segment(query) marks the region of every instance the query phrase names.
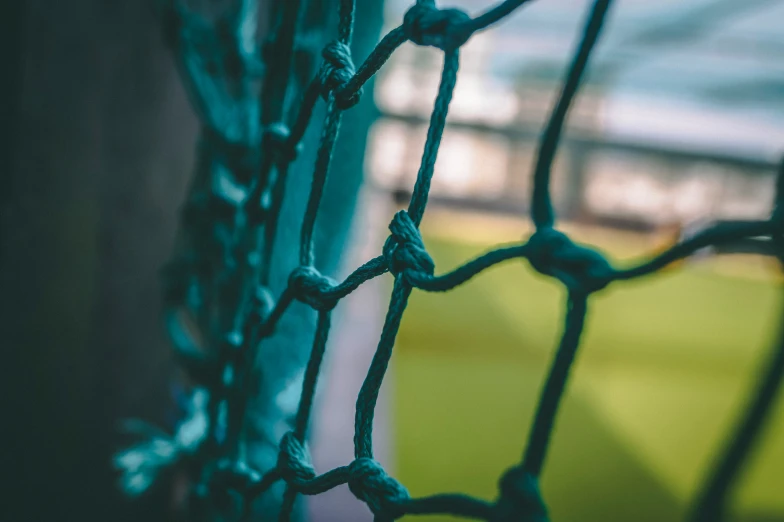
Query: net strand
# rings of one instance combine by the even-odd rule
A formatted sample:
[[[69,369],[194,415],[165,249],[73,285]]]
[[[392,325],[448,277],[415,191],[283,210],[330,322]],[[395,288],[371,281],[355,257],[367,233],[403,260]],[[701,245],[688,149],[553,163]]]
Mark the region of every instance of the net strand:
[[[385,35],[356,71],[349,47],[353,33],[355,0],[339,1],[337,38],[323,49],[321,68],[305,89],[290,131],[282,121],[300,5],[299,0],[285,1],[268,48],[279,55],[268,64],[262,92],[263,156],[247,200],[242,208],[251,225],[263,230],[258,259],[258,278],[239,307],[232,332],[222,343],[217,357],[201,354],[173,312],[166,311],[172,337],[182,365],[211,389],[219,389],[220,372],[230,364],[252,366],[258,344],[273,334],[279,321],[294,301],[303,302],[319,313],[293,430],[281,438],[277,466],[262,475],[238,460],[227,468],[220,483],[217,472],[207,483],[208,487],[239,490],[245,500],[246,518],[252,501],[280,481],[286,482],[280,520],[289,521],[297,495],[317,495],[343,484],[374,513],[376,521],[392,521],[406,514],[446,514],[497,522],[544,522],[550,519],[538,486],[549,443],[589,309],[589,296],[614,282],[644,277],[709,246],[730,247],[744,241],[767,239],[780,258],[784,253],[784,164],[779,172],[775,208],[769,220],[722,222],[705,229],[653,258],[618,269],[593,248],[574,243],[567,235],[554,228],[556,218],[550,198],[550,173],[570,105],[575,97],[612,1],[596,0],[591,5],[580,40],[558,98],[542,133],[534,166],[531,215],[536,230],[526,241],[496,248],[444,274],[434,276],[435,266],[419,233],[459,67],[459,48],[475,33],[503,20],[529,1],[506,0],[474,18],[457,9],[439,9],[433,0],[418,0],[405,15],[402,24]],[[526,259],[535,271],[559,281],[567,290],[566,318],[560,342],[545,382],[522,459],[500,478],[498,498],[493,503],[456,492],[414,498],[373,459],[372,435],[375,407],[407,303],[414,288],[428,292],[447,292],[493,266],[514,259]],[[395,214],[381,255],[366,262],[339,284],[315,269],[312,237],[344,111],[356,104],[367,81],[377,73],[400,45],[407,41],[443,50],[443,67],[420,164],[408,209]],[[391,271],[394,283],[380,339],[356,402],[353,462],[319,475],[312,467],[306,442],[315,391],[329,336],[332,311],[340,301],[369,280]],[[291,270],[288,285],[275,301],[267,289],[278,221],[290,165],[295,159],[320,97],[325,100],[326,110],[300,235],[299,266]],[[744,420],[697,503],[692,520],[706,522],[721,514],[732,486],[768,416],[784,375],[784,331]],[[229,408],[234,417],[246,417],[247,379],[233,388]],[[210,430],[216,429],[217,400],[209,402]],[[236,251],[223,262],[232,266],[243,251],[235,240]],[[199,109],[204,120],[219,130],[208,109]]]
[[[267,60],[261,99],[262,106],[261,113],[262,124],[267,125],[280,120],[282,116],[293,63],[294,43],[296,38],[296,29],[300,14],[302,0],[287,0],[282,3],[282,14],[279,19],[278,25],[273,29],[271,38],[265,51],[270,56],[275,56],[275,60]],[[273,5],[272,20],[276,20]]]
[[[562,398],[570,369],[576,355],[587,312],[587,295],[572,293],[568,297],[566,321],[564,331],[552,367],[549,372],[539,401],[526,451],[523,458],[522,468],[534,476],[538,477],[542,470],[547,449],[552,432],[558,407]]]
[[[583,32],[583,36],[573,60],[569,68],[568,74],[557,103],[551,114],[542,136],[538,150],[534,173],[534,183],[532,203],[532,219],[537,228],[553,226],[555,218],[550,195],[550,174],[564,124],[569,109],[578,89],[593,48],[599,37],[605,17],[610,5],[610,0],[600,0],[595,2]]]
[[[776,400],[784,386],[784,318],[779,323],[778,338],[766,363],[761,369],[758,387],[750,396],[749,402],[732,436],[729,440],[699,493],[692,508],[690,520],[694,522],[708,522],[725,519],[732,489],[739,479],[769,420]],[[780,263],[784,264],[784,235],[781,228],[784,223],[784,158],[779,165],[771,223],[778,223],[778,231],[771,233],[770,239]]]
[[[757,389],[751,396],[748,407],[743,410],[744,414],[738,425],[737,431],[722,453],[723,457],[717,464],[703,490],[698,497],[691,520],[695,522],[709,522],[724,519],[727,509],[727,505],[732,487],[741,475],[744,467],[748,462],[748,458],[758,441],[784,381],[784,328],[778,334],[778,341],[760,373],[762,377]]]
[[[396,254],[406,252],[406,242],[415,239],[421,244],[416,228],[423,215],[440,141],[446,122],[446,115],[455,85],[458,66],[458,58],[457,51],[446,53],[442,78],[431,119],[421,163],[408,212],[397,214],[402,219],[410,220],[408,231],[413,232],[413,236],[404,235],[392,236],[385,246],[385,257],[407,260]],[[412,288],[404,278],[396,278],[389,307],[378,346],[366,378],[358,394],[355,424],[355,458],[372,458],[372,430],[374,411],[380,389],[404,311]]]
[[[307,431],[318,377],[325,352],[331,323],[331,311],[319,311],[312,352],[306,368],[300,402],[296,416],[294,429],[292,435],[300,445],[304,446],[307,436]],[[280,522],[287,522],[290,518],[298,492],[288,484],[284,492],[284,494],[280,515]]]
[[[517,9],[532,0],[509,0],[499,4],[473,19],[466,24],[468,28],[471,32],[477,32],[486,29],[504,19],[513,13]]]

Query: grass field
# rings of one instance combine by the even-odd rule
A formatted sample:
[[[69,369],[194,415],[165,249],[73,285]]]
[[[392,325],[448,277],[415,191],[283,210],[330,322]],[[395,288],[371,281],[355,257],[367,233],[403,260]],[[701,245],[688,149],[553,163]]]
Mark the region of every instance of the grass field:
[[[746,261],[716,262],[707,261],[608,289],[593,298],[583,341],[560,412],[541,486],[555,522],[662,522],[679,520],[712,458],[745,402],[780,321],[780,293],[774,283],[775,271]],[[396,476],[416,495],[458,490],[489,499],[496,497],[498,476],[511,464],[519,460],[541,386],[560,332],[565,294],[558,285],[533,273],[524,261],[514,261],[492,269],[449,294],[414,293],[401,328],[393,364]],[[741,486],[737,500],[738,520],[762,522],[784,519],[784,401],[779,401],[776,414]],[[456,222],[440,218],[427,219],[423,229],[426,243],[441,274],[501,242],[514,241],[525,233],[521,222],[469,218]],[[619,260],[651,251],[649,238],[600,230],[566,229]],[[430,521],[449,519],[429,516]]]

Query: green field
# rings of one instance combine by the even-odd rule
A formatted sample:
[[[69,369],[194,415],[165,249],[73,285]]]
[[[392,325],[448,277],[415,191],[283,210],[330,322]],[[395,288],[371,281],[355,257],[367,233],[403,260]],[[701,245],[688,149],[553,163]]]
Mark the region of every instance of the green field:
[[[543,476],[542,488],[554,522],[661,522],[681,520],[686,505],[745,400],[768,351],[780,314],[780,297],[772,277],[755,268],[745,276],[743,266],[732,275],[707,262],[609,288],[592,299],[586,331],[560,413]],[[511,464],[519,460],[542,382],[560,332],[565,294],[558,285],[533,273],[524,261],[514,261],[492,269],[449,294],[414,293],[402,325],[392,365],[395,474],[415,496],[457,490],[493,500],[499,475]],[[738,520],[762,522],[784,519],[784,409],[780,403],[737,497]],[[425,241],[441,274],[492,247],[498,234],[487,234],[487,239],[457,240],[431,231],[425,230]],[[644,243],[608,232],[586,238],[612,256],[627,258]],[[431,522],[448,518],[427,517]]]

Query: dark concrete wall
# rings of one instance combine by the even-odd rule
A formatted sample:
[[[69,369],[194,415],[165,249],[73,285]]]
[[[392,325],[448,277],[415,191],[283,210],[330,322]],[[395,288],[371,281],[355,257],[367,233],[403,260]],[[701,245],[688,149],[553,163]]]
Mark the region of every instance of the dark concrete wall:
[[[167,258],[176,224],[177,207],[190,174],[196,125],[147,2],[122,2],[33,0],[26,2],[8,2],[2,19],[4,37],[14,41],[0,46],[14,64],[3,83],[4,94],[2,170],[3,184],[0,335],[4,350],[15,358],[5,382],[10,405],[7,422],[13,484],[2,505],[15,511],[2,520],[96,520],[107,516],[115,498],[108,462],[116,417],[132,414],[160,419],[164,415],[168,353],[159,321],[157,268]]]
[[[127,505],[117,493],[108,460],[117,446],[116,421],[131,415],[164,424],[172,421],[168,384],[173,366],[160,321],[158,269],[170,256],[179,211],[192,170],[197,124],[161,36],[151,2],[107,2],[99,0],[21,0],[0,5],[0,61],[3,71],[0,92],[0,341],[6,359],[3,369],[3,470],[5,474],[0,520],[23,521],[163,520],[161,498]],[[374,115],[370,92],[364,104],[346,117],[347,138],[337,147],[344,160],[328,185],[325,208],[316,232],[320,265],[331,273],[337,265],[361,176],[365,131]],[[318,124],[309,134],[310,153],[303,156],[293,174],[282,228],[281,245],[294,247],[312,163],[312,149],[320,131]],[[307,343],[294,351],[290,342],[278,341],[265,352],[270,362],[266,387],[277,387],[289,378],[275,364],[302,364],[310,344],[310,317],[303,311],[290,319],[295,338]],[[372,44],[380,26],[380,9],[375,9],[376,21],[356,32],[361,46]],[[279,274],[286,272],[283,265],[290,255],[283,254]]]

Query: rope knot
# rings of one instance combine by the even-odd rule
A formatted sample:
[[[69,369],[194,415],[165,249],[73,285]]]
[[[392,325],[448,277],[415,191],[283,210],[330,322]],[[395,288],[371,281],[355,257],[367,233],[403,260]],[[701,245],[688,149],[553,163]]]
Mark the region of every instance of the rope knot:
[[[202,146],[209,150],[220,162],[231,170],[237,172],[242,179],[251,177],[258,167],[260,160],[260,152],[256,143],[252,143],[240,140],[232,140],[226,133],[211,126],[204,126],[202,130]]]
[[[348,486],[351,492],[359,499],[366,503],[377,520],[394,520],[404,516],[403,504],[411,498],[406,488],[396,480],[388,475],[377,461],[370,458],[358,458],[349,465],[349,471]]]
[[[383,254],[390,270],[396,276],[408,270],[433,276],[435,266],[434,262],[426,250],[418,229],[406,211],[398,211],[389,226],[391,233],[383,248]]]
[[[211,478],[211,484],[221,486],[241,492],[246,491],[261,479],[261,475],[255,470],[249,467],[246,463],[241,461],[233,462],[226,460],[219,462]]]
[[[263,131],[263,143],[266,148],[272,152],[279,155],[281,159],[289,163],[294,161],[302,149],[302,144],[290,144],[290,130],[286,124],[281,122],[268,124]]]
[[[267,287],[259,285],[256,288],[252,296],[252,311],[257,321],[262,322],[267,318],[275,306],[275,300],[271,292]]]
[[[293,292],[294,298],[309,305],[316,310],[321,311],[328,311],[333,309],[337,304],[339,298],[329,295],[337,283],[330,278],[321,274],[318,270],[311,266],[300,266],[293,271],[289,279],[289,289]]]
[[[589,248],[576,244],[566,234],[551,228],[543,228],[535,232],[530,238],[528,243],[530,250],[528,257],[530,263],[539,273],[553,277],[559,280],[571,291],[589,293],[597,291],[607,286],[611,280],[613,269],[607,260],[598,252]]]
[[[316,477],[316,473],[312,465],[309,453],[305,444],[300,441],[293,432],[289,431],[281,438],[277,463],[277,468],[283,479],[288,482],[304,482],[312,480]]]
[[[417,45],[435,47],[445,51],[456,49],[465,43],[472,33],[468,25],[471,19],[467,13],[458,9],[440,9],[436,7],[434,1],[419,1],[406,12],[403,22],[403,28],[408,39]]]
[[[330,94],[345,87],[355,74],[355,67],[351,55],[350,47],[342,42],[335,40],[325,46],[322,52],[324,62],[320,71],[321,93],[323,98],[327,100]],[[345,110],[357,104],[362,93],[361,87],[354,93],[336,93],[335,101],[338,107]]]
[[[500,496],[495,505],[491,522],[509,522],[523,520],[530,522],[548,522],[547,509],[541,497],[538,482],[538,478],[518,466],[510,469],[503,476],[499,484]]]
[[[242,332],[235,330],[231,330],[224,335],[222,339],[222,348],[230,352],[234,352],[235,353],[241,351],[243,347],[244,339]]]

